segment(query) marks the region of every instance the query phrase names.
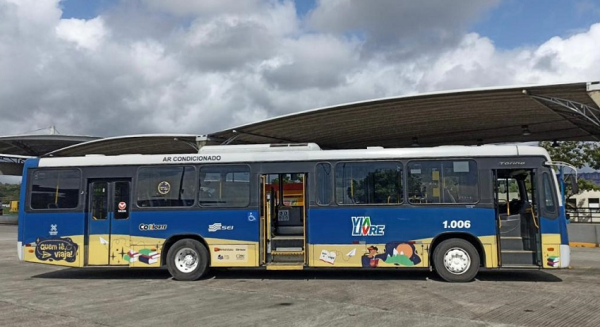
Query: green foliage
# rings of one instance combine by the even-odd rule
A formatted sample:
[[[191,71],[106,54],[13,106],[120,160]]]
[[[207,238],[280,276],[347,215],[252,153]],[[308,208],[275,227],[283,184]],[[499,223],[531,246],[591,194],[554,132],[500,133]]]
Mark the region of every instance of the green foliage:
[[[373,172],[369,172],[365,178],[357,181],[353,179],[353,187],[354,191],[353,198],[358,203],[395,203],[399,201],[401,192],[400,175],[397,171],[389,169],[379,169]]]
[[[20,184],[8,184],[0,183],[0,200],[4,202],[4,203],[8,203],[11,201],[15,201],[19,199],[20,188]]]
[[[557,142],[558,146],[553,148],[552,144],[554,143],[547,141],[542,141],[539,145],[548,151],[553,161],[561,161],[569,163],[578,168],[582,168],[587,165],[596,170],[600,169],[600,144],[593,142],[583,142],[569,141]]]
[[[552,146],[553,143],[548,141],[542,141],[539,145],[548,151],[553,161],[561,161],[569,163],[579,169],[588,166],[596,170],[600,169],[600,143],[592,142],[585,142],[569,141],[555,142],[559,145],[555,147]],[[591,181],[582,179],[581,178],[577,180],[578,187],[580,192],[588,190],[600,190],[600,186]],[[567,190],[567,197],[573,196],[569,183],[565,183]]]

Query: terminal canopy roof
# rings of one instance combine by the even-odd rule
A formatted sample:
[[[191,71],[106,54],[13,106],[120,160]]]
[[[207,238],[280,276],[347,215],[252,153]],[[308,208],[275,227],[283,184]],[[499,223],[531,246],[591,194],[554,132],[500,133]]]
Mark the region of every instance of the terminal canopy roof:
[[[44,155],[54,150],[89,141],[99,139],[98,137],[84,136],[78,136],[55,134],[48,135],[42,134],[40,135],[24,135],[0,136],[0,155],[28,156],[35,157]]]
[[[209,139],[215,142],[238,143],[280,143],[315,142],[323,148],[340,149],[372,146],[395,147],[453,145],[473,145],[487,143],[522,142],[547,140],[600,141],[600,120],[599,116],[600,84],[595,82],[555,85],[527,86],[481,89],[412,95],[346,104],[284,116],[209,134]]]
[[[74,145],[50,152],[46,156],[66,157],[67,156],[81,156],[89,154],[116,155],[127,154],[166,154],[189,153],[198,153],[198,148],[196,143],[197,135],[187,134],[146,134],[144,135],[133,135],[105,138]]]
[[[452,145],[472,145],[488,143],[523,142],[549,140],[600,141],[600,82],[551,85],[521,86],[419,94],[345,104],[288,115],[212,133],[199,138],[195,135],[185,134],[161,134],[122,136],[109,138],[75,137],[60,135],[40,135],[0,137],[0,154],[35,156],[80,156],[88,154],[118,155],[123,154],[157,154],[196,153],[199,145],[210,144],[301,143],[315,142],[325,149],[363,148],[369,146],[398,147]]]

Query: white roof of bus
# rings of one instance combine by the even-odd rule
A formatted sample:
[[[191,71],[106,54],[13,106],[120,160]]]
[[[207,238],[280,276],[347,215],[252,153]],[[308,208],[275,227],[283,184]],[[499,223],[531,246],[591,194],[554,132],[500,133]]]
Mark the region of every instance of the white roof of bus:
[[[218,152],[208,149],[197,154],[187,154],[143,155],[137,154],[113,156],[93,155],[81,157],[40,158],[39,167],[109,166],[114,165],[179,164],[220,163],[263,162],[300,161],[379,159],[441,158],[480,157],[539,156],[551,160],[546,150],[538,146],[510,145],[457,146],[445,146],[426,148],[376,148],[345,150],[321,150],[309,145],[309,147],[295,151],[291,151],[287,148],[283,151],[276,148],[272,150],[263,149],[254,151],[242,151],[242,146],[238,146],[239,152],[232,152],[228,151]]]

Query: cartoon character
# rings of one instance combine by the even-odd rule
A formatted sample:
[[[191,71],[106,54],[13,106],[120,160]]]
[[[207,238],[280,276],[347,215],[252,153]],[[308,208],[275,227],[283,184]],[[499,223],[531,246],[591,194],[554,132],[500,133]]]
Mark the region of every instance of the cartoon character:
[[[379,260],[385,260],[386,256],[385,252],[382,254],[378,254],[378,248],[372,245],[367,248],[367,253],[363,255],[362,260],[362,266],[365,267],[369,267],[374,268],[378,266]]]

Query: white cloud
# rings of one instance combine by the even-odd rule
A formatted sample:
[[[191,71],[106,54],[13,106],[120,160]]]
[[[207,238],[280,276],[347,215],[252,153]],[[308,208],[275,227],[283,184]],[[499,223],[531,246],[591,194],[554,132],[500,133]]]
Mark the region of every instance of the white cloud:
[[[56,33],[59,39],[74,42],[78,48],[82,48],[90,50],[96,50],[102,43],[103,39],[107,36],[108,32],[105,28],[102,17],[97,17],[91,20],[75,19],[76,18],[68,19],[61,19],[56,28]]]
[[[318,6],[303,19],[298,18],[292,1],[172,1],[142,0],[121,2],[93,19],[61,19],[60,3],[55,0],[0,0],[0,116],[3,134],[13,134],[54,125],[63,133],[105,136],[157,132],[206,133],[279,115],[330,105],[419,92],[484,86],[597,80],[600,76],[600,52],[596,51],[600,40],[600,23],[567,38],[556,37],[533,47],[499,50],[490,39],[466,31],[467,27],[498,2],[440,1],[421,6],[407,2],[352,2],[348,0],[317,1]]]

